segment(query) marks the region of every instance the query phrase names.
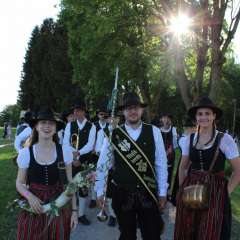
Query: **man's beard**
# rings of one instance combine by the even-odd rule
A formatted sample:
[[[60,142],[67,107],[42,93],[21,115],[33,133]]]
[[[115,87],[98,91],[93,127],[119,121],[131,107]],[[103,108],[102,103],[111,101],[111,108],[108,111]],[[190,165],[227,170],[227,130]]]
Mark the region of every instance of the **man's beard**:
[[[133,125],[138,124],[141,119],[141,116],[139,116],[139,118],[133,121],[129,120],[126,121],[131,125]]]

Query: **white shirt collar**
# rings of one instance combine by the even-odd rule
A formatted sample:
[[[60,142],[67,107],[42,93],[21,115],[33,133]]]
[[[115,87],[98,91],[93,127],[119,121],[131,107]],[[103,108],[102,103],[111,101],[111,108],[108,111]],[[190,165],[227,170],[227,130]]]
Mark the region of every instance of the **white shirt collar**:
[[[101,128],[105,128],[106,126],[106,121],[104,125],[103,126],[101,122],[99,119],[99,124]]]
[[[137,129],[134,129],[130,126],[125,123],[125,127],[127,131],[135,131],[143,129],[142,128],[142,120],[141,123]]]
[[[86,121],[86,117],[82,122],[81,124],[77,118],[77,121],[80,126],[84,126],[87,120]]]

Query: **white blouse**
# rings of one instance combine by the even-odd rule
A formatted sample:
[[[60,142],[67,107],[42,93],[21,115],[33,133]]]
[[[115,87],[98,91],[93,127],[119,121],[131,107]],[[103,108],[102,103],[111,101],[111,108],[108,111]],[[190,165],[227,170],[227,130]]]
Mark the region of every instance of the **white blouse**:
[[[29,148],[23,148],[19,153],[17,160],[18,166],[21,168],[25,168],[23,169],[29,168],[30,158],[30,153]],[[63,158],[66,165],[71,164],[73,160],[73,156],[71,150],[68,146],[62,146],[63,154]],[[36,148],[34,144],[33,147],[33,154],[36,161],[41,165],[45,165],[45,163],[41,163],[37,161],[36,154]],[[57,155],[57,151],[55,146],[55,159],[53,162],[49,163],[46,164],[48,165],[52,164],[56,161]]]
[[[235,143],[234,142],[233,138],[229,135],[225,133],[221,140],[220,147],[221,150],[225,155],[227,159],[232,159],[236,157],[239,157],[239,154],[238,149]],[[186,137],[185,143],[182,149],[182,155],[189,155],[190,137],[191,134]],[[214,142],[218,133],[218,131],[215,131],[215,134],[213,142]],[[193,143],[197,136],[197,133],[195,133]],[[213,145],[203,148],[206,149],[207,149],[211,147]]]

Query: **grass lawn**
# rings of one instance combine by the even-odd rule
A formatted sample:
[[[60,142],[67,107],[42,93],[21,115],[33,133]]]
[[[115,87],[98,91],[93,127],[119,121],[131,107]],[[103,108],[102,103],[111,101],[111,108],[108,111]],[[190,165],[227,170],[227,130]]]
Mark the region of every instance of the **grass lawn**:
[[[13,145],[0,148],[0,190],[1,194],[0,201],[0,240],[16,240],[16,231],[17,225],[18,211],[10,212],[6,207],[8,202],[13,200],[17,198],[15,183],[17,174],[17,168],[13,164],[12,160],[16,153]],[[232,226],[232,236],[236,239],[240,239],[240,231],[239,233],[240,225],[240,207],[239,203],[240,195],[240,183],[234,191],[231,196],[232,208],[233,219]],[[177,165],[179,159],[180,153],[178,149],[176,151],[176,160],[173,179],[174,179]],[[0,140],[0,145],[2,145],[13,142],[13,140]],[[229,164],[227,164],[225,168],[229,168]],[[16,135],[15,134],[15,129],[14,132],[12,136]],[[1,129],[0,127],[0,132],[2,132]],[[230,174],[228,169],[227,173],[228,172]]]
[[[13,165],[12,159],[16,155],[16,151],[12,145],[0,148],[0,185],[0,190],[1,194],[0,201],[0,240],[12,240],[16,239],[16,232],[18,212],[15,210],[12,214],[6,207],[8,202],[13,200],[17,198],[15,183],[17,174],[17,167]],[[4,145],[4,144],[13,142],[13,140],[1,140],[0,145]]]

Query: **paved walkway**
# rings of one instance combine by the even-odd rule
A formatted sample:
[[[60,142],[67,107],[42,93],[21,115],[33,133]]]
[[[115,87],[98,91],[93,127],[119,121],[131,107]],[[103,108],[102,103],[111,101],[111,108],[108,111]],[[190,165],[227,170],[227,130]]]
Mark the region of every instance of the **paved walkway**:
[[[71,236],[71,240],[80,240],[78,239],[85,240],[117,240],[119,236],[119,232],[118,225],[114,227],[110,227],[106,224],[108,224],[108,219],[106,222],[102,222],[98,221],[97,216],[99,214],[100,210],[96,207],[92,209],[86,207],[86,212],[85,212],[87,217],[91,222],[91,226],[86,226],[82,225],[79,223],[76,229],[72,232]],[[162,235],[161,239],[164,240],[172,240],[173,238],[174,233],[175,209],[169,202],[168,206],[163,215],[164,220],[167,224],[165,233]],[[137,238],[138,240],[142,239],[141,236],[139,229],[137,232]],[[89,204],[89,200],[87,200],[87,204]]]
[[[110,227],[106,224],[108,224],[108,219],[106,222],[102,222],[98,221],[97,216],[99,214],[100,210],[96,207],[92,209],[91,209],[87,207],[86,208],[85,212],[87,217],[91,222],[91,226],[86,226],[82,225],[79,223],[76,229],[72,232],[70,240],[118,240],[120,234],[119,233],[118,225],[114,227]],[[176,208],[172,206],[172,204],[168,202],[167,207],[163,215],[162,216],[166,224],[166,228],[165,233],[161,236],[161,240],[173,240],[174,238],[174,228]],[[142,240],[141,235],[139,230],[137,230],[137,240]],[[231,240],[238,240],[240,239],[233,238],[232,236]],[[89,198],[87,201],[87,206],[89,203]]]

